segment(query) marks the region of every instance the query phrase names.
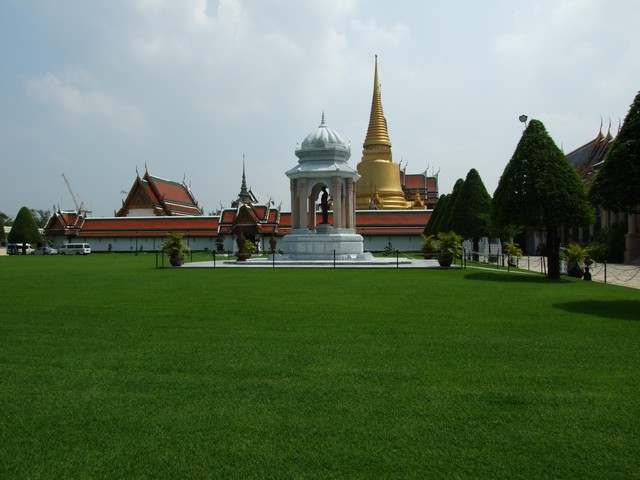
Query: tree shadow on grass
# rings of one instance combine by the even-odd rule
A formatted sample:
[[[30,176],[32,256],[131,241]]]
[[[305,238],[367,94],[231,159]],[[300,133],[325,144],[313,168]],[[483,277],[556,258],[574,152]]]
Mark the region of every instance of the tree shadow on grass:
[[[581,301],[554,304],[553,306],[571,313],[585,314],[605,318],[635,321],[640,321],[640,300],[585,300]]]
[[[465,275],[465,279],[474,280],[507,283],[515,283],[548,284],[570,283],[570,281],[565,279],[555,280],[550,280],[541,275],[529,273],[521,273],[513,272],[498,271],[494,272],[479,272],[469,273]]]

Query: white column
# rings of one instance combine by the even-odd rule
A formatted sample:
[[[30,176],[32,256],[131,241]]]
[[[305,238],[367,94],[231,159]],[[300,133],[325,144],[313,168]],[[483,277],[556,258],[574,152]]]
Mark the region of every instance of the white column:
[[[354,213],[355,197],[353,181],[351,178],[346,178],[346,192],[347,190],[346,199],[345,209],[346,215],[346,228],[354,229]]]
[[[308,198],[308,205],[309,205],[308,209],[309,213],[308,218],[308,227],[311,232],[315,231],[316,225],[316,198],[312,197],[313,191]]]
[[[343,228],[342,216],[342,194],[341,177],[333,177],[332,180],[333,211],[333,224],[334,228]]]
[[[298,202],[299,207],[298,218],[298,222],[297,229],[303,229],[308,228],[306,224],[308,219],[307,204],[307,196],[306,191],[307,181],[304,177],[297,180]]]
[[[297,183],[296,179],[290,179],[291,216],[291,228],[295,229],[299,223],[299,206],[297,200]]]

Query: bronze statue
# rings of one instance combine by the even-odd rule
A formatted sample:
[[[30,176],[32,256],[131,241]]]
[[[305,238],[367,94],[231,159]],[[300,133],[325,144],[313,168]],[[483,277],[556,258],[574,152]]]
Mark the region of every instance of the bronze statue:
[[[329,208],[328,193],[325,186],[322,186],[321,190],[322,190],[321,200],[322,220],[322,224],[327,224],[328,222],[328,212]]]

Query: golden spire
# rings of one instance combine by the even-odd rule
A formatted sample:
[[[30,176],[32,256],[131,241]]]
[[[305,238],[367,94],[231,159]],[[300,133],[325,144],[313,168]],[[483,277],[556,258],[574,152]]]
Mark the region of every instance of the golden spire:
[[[375,61],[374,89],[368,129],[363,146],[362,158],[357,167],[361,177],[356,184],[356,210],[373,208],[390,210],[409,209],[412,205],[412,201],[406,201],[400,178],[400,166],[392,160],[391,144],[388,133],[386,120],[383,113],[378,72],[377,55]]]
[[[375,158],[387,160],[391,161],[391,143],[388,133],[386,120],[384,116],[382,105],[379,78],[378,73],[377,54],[375,60],[374,86],[368,131],[363,146],[363,150],[376,150]]]

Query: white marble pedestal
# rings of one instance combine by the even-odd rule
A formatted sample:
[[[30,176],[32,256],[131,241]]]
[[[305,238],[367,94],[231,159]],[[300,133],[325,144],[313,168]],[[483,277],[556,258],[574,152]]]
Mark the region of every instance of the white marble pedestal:
[[[291,235],[286,235],[283,239],[283,245],[284,259],[293,260],[368,260],[372,256],[368,253],[364,253],[363,238],[352,229],[336,229],[328,224],[319,224],[314,232],[307,230],[294,230]]]

